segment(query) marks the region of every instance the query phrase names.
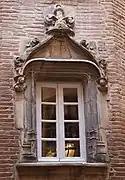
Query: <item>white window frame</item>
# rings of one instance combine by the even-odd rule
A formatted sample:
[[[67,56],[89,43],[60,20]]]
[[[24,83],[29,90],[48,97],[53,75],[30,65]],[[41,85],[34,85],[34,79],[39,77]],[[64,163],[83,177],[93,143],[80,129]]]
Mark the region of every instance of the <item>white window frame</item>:
[[[58,162],[86,162],[86,146],[85,127],[84,108],[83,89],[83,85],[80,83],[69,83],[51,82],[47,82],[41,83],[43,82],[37,82],[36,85],[36,114],[37,134],[37,147],[38,161],[44,161],[42,162],[48,161],[53,162],[57,161]],[[41,157],[41,113],[41,87],[51,87],[56,88],[56,113],[56,118],[57,120],[56,126],[57,150],[57,157]],[[63,88],[77,88],[78,96],[78,108],[79,120],[77,120],[77,122],[79,121],[79,128],[80,138],[79,136],[80,142],[80,152],[81,156],[79,157],[65,157],[64,133],[64,125],[63,112],[64,112],[63,107]],[[76,139],[75,137],[74,141]]]

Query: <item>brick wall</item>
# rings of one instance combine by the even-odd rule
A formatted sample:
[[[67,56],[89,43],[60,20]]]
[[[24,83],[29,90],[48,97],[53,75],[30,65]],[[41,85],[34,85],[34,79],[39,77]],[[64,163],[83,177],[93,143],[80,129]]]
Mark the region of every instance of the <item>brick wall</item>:
[[[110,121],[108,122],[106,130],[108,139],[108,143],[109,155],[111,159],[110,165],[111,171],[109,179],[116,180],[125,180],[125,152],[124,154],[125,146],[125,140],[124,125],[125,111],[124,107],[125,99],[125,60],[124,55],[125,49],[124,45],[125,41],[125,1],[123,0],[68,0],[27,0],[4,0],[0,2],[0,9],[1,13],[0,20],[0,29],[2,33],[0,35],[0,179],[10,180],[14,178],[14,163],[17,161],[19,153],[19,131],[15,128],[14,105],[13,76],[13,58],[20,54],[20,46],[22,39],[26,38],[26,37],[31,39],[37,37],[42,41],[44,34],[44,29],[43,18],[46,7],[52,4],[61,2],[63,4],[73,8],[75,12],[75,30],[76,34],[75,39],[78,41],[85,39],[89,42],[91,42],[94,47],[94,52],[97,59],[106,59],[108,63],[108,76],[109,86],[108,99],[109,117]]]
[[[112,52],[112,56],[114,55],[113,61],[109,63],[109,72],[110,92],[109,96],[110,98],[109,108],[110,110],[110,128],[111,128],[109,136],[109,150],[111,159],[112,175],[111,179],[114,180],[120,179],[121,180],[125,179],[125,127],[125,120],[124,122],[125,116],[125,56],[124,58],[125,52],[125,25],[124,27],[125,21],[125,1],[116,0],[113,5],[112,20],[113,18],[113,35],[115,47],[114,45],[114,51]]]

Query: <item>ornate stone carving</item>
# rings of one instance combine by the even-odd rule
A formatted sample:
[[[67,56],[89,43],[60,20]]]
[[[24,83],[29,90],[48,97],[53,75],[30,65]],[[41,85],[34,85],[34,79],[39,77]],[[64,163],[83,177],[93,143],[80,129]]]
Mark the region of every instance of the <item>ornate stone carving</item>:
[[[103,141],[98,141],[97,144],[96,157],[96,162],[100,162],[104,163],[108,161],[106,149],[105,151],[105,145]]]
[[[96,162],[96,158],[95,157],[96,153],[97,141],[97,130],[95,129],[92,130],[87,133],[87,138],[88,150],[87,148],[88,152],[88,161],[94,163],[92,162]]]
[[[104,59],[99,61],[99,65],[102,77],[105,77],[106,79],[106,71],[107,63]]]
[[[88,43],[87,42],[85,39],[83,40],[81,40],[80,43],[81,45],[93,53],[95,52],[96,48],[96,43],[92,41]]]
[[[15,69],[15,73],[14,82],[15,80],[14,88],[16,92],[21,92],[25,91],[26,88],[25,77],[22,73],[22,70],[24,65],[26,61],[26,57],[27,57],[29,53],[30,55],[30,50],[32,50],[32,48],[33,48],[38,44],[41,42],[36,38],[34,38],[34,39],[30,41],[26,47],[27,47],[27,49],[23,55],[19,57],[16,57],[14,60]]]
[[[14,82],[15,80],[14,88],[16,92],[21,92],[25,90],[26,88],[25,80],[25,76],[23,75],[21,75],[21,73],[22,67],[25,61],[24,59],[20,57],[16,57],[14,60],[15,69],[15,73]]]
[[[25,161],[30,160],[28,161],[33,160],[37,159],[36,158],[36,135],[34,130],[31,130],[27,131],[26,137],[27,136],[24,142],[23,143],[22,147],[23,149],[22,157],[24,161],[27,160]]]
[[[100,60],[98,64],[100,71],[100,77],[97,81],[98,85],[98,89],[103,92],[106,92],[108,88],[107,83],[108,83],[106,74],[107,62],[103,59],[104,60]],[[86,40],[82,40],[80,43],[80,45],[81,45],[87,49],[94,55],[94,51],[96,48],[96,46],[94,42],[88,43],[87,44]]]
[[[86,40],[81,40],[80,42],[80,46],[81,45],[91,52],[91,53],[93,56],[94,57],[95,57],[97,48],[96,43],[97,42],[92,41],[91,40],[88,44]]]
[[[14,60],[15,70],[17,75],[19,75],[20,74],[21,68],[23,65],[25,61],[22,57],[16,57]]]
[[[45,17],[45,21],[46,31],[47,34],[55,34],[59,35],[60,33],[60,35],[67,34],[73,36],[74,36],[74,30],[73,32],[74,22],[74,18],[71,16],[65,16],[64,10],[62,6],[58,4],[56,4],[54,9],[53,14],[49,14]]]
[[[102,77],[97,80],[98,85],[98,89],[103,92],[106,92],[108,88],[107,83],[108,83],[106,78]]]
[[[39,44],[40,42],[38,38],[35,38],[29,42],[26,46],[26,48],[32,48]]]
[[[97,162],[104,163],[108,161],[108,158],[105,145],[103,141],[99,140],[98,139],[98,134],[99,132],[97,130],[93,130],[87,133],[88,149],[88,161],[92,163]]]
[[[86,40],[81,40],[80,43],[82,46],[88,49],[89,43],[88,44]]]
[[[25,77],[24,75],[18,75],[20,76],[15,76],[14,79],[15,81],[14,88],[16,92],[21,92],[25,91],[26,88]]]
[[[97,81],[98,85],[98,89],[103,92],[106,92],[108,87],[107,85],[108,81],[107,82],[106,72],[107,62],[104,60],[100,60],[99,63],[99,65],[101,76]]]

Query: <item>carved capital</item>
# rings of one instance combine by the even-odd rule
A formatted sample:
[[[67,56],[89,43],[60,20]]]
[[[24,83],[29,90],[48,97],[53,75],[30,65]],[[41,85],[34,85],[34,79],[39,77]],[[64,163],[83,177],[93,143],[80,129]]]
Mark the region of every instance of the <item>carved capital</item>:
[[[56,4],[54,10],[52,14],[48,14],[45,18],[44,23],[45,21],[46,33],[48,34],[61,35],[59,36],[66,34],[73,36],[74,36],[74,30],[73,32],[74,22],[74,18],[71,16],[65,16],[65,14],[64,10],[62,6],[58,4]]]

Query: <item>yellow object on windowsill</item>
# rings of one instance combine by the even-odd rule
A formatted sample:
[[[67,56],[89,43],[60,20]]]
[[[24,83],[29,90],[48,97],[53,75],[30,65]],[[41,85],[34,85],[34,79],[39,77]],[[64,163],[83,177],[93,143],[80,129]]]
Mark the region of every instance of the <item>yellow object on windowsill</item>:
[[[56,156],[56,152],[54,152],[52,150],[48,151],[48,153],[46,155],[46,157],[55,157]]]
[[[72,143],[66,143],[65,150],[65,156],[68,157],[74,157],[75,153],[75,145]],[[46,157],[55,157],[56,156],[56,152],[55,152],[51,150],[49,150],[46,155]]]
[[[68,157],[73,157],[75,154],[75,145],[72,143],[66,143],[65,150],[65,156]]]

